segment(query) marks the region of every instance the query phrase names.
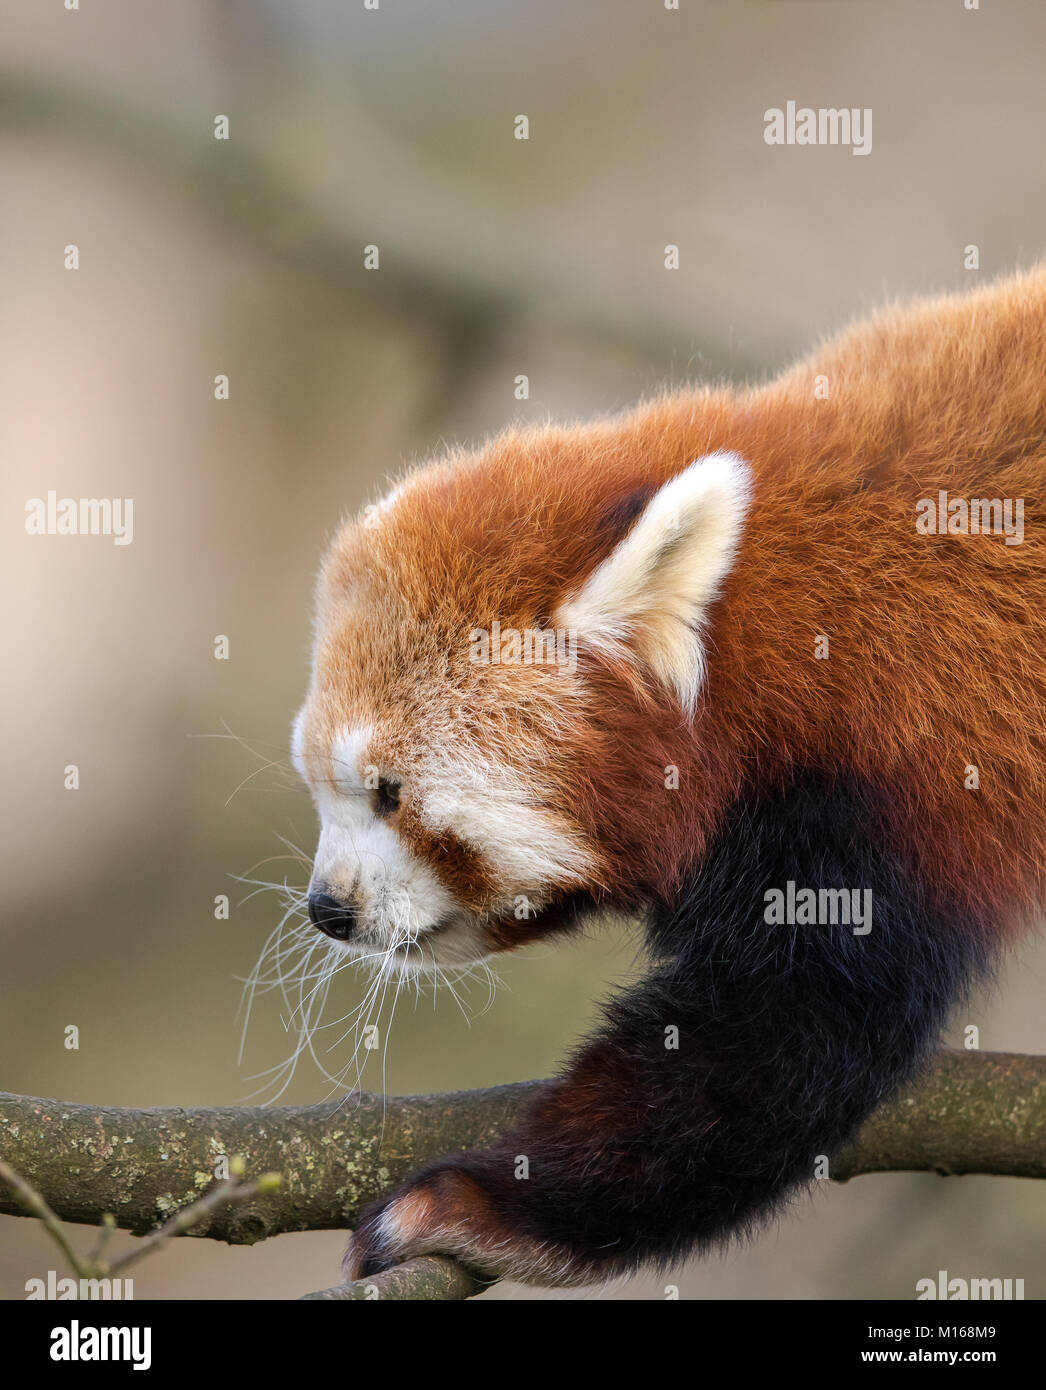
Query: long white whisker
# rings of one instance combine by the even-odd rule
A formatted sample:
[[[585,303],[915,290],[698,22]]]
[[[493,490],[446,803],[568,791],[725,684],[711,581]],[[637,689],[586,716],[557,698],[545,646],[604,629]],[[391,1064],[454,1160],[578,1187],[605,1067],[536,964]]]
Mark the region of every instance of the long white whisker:
[[[467,1023],[492,1007],[497,979],[487,963],[470,956],[463,945],[453,942],[442,944],[442,961],[436,958],[409,900],[390,891],[382,900],[388,943],[363,954],[352,953],[320,934],[308,917],[308,890],[257,876],[267,864],[290,860],[310,870],[310,857],[288,839],[278,837],[287,852],[260,860],[245,874],[231,876],[247,890],[242,903],[268,891],[279,895],[283,905],[279,919],[266,938],[255,966],[240,984],[238,1063],[242,1066],[249,1026],[259,995],[275,991],[280,1001],[282,1026],[294,1037],[290,1053],[285,1059],[246,1078],[260,1084],[250,1097],[271,1105],[287,1091],[303,1058],[308,1057],[343,1105],[361,1086],[374,1028],[380,1036],[382,1097],[387,1094],[389,1053],[392,1029],[404,988],[409,985],[417,1008],[427,974],[432,976],[433,1006],[441,984],[450,995]],[[364,966],[370,978],[354,1007],[325,1019],[333,981],[351,966]],[[486,997],[478,1011],[467,996],[475,982],[486,983]],[[351,1051],[340,1067],[337,1060],[340,1048],[351,1039]],[[316,1050],[323,1039],[323,1057]],[[389,1003],[387,1024],[382,1023]]]

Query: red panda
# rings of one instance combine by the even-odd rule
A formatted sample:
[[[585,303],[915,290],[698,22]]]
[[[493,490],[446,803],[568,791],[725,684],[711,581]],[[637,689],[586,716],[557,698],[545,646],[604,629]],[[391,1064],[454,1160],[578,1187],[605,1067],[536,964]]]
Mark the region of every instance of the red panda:
[[[928,1056],[952,1007],[1042,901],[1046,860],[1046,561],[1042,481],[1046,478],[1046,269],[989,288],[880,313],[763,387],[666,394],[622,417],[574,427],[516,429],[411,474],[385,501],[339,532],[322,567],[311,687],[293,733],[293,759],[313,792],[322,825],[308,901],[314,925],[361,958],[377,955],[406,972],[466,962],[575,928],[607,908],[640,916],[649,942],[649,977],[605,1005],[605,1021],[523,1122],[494,1147],[432,1162],[361,1216],[345,1261],[352,1278],[419,1254],[446,1252],[487,1276],[565,1285],[589,1282],[712,1247],[771,1215]]]

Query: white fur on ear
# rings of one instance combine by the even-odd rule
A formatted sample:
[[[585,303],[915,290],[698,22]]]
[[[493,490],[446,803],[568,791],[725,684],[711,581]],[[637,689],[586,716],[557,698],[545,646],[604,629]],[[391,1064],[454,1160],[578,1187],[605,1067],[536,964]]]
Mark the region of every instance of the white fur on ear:
[[[687,714],[694,710],[704,677],[704,646],[699,632],[707,609],[732,564],[742,532],[749,501],[749,469],[742,457],[722,450],[695,461],[656,492],[624,538],[577,592],[561,606],[556,621],[559,626],[576,629],[580,642],[618,657],[629,654],[644,661],[661,681],[675,689]]]

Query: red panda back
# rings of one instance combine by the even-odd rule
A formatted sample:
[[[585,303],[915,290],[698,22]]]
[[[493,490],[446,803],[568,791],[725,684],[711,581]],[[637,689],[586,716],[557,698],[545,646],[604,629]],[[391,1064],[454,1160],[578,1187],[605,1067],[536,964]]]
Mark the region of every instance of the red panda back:
[[[845,766],[889,790],[899,836],[943,894],[1018,918],[1043,891],[1046,856],[1046,513],[1046,271],[1040,270],[966,297],[931,300],[911,310],[891,310],[833,343],[745,402],[746,423],[734,445],[753,459],[757,494],[741,556],[728,582],[711,670],[710,701],[733,726],[751,726],[753,698],[762,709],[756,717],[796,761]],[[919,517],[946,520],[948,500],[997,499],[1022,513],[1021,536],[933,533],[916,528]],[[829,655],[817,660],[815,640],[826,636]],[[827,381],[827,400],[815,393],[817,377]]]

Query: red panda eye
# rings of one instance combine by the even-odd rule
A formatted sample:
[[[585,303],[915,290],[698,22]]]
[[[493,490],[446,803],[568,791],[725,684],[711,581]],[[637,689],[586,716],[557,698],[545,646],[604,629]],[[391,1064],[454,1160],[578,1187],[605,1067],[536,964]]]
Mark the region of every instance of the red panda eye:
[[[372,806],[375,814],[379,816],[387,816],[398,810],[400,802],[400,784],[381,777],[377,787],[372,794]]]

